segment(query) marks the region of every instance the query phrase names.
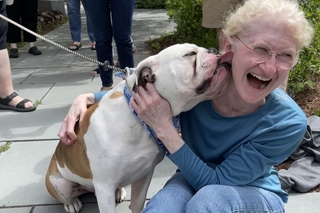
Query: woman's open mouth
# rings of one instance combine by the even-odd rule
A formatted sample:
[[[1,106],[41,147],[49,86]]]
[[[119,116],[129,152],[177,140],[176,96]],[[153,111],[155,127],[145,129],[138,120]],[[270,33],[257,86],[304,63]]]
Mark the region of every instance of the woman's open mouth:
[[[230,72],[231,68],[231,65],[229,63],[225,62],[224,62],[220,64],[216,67],[216,68],[212,77],[203,81],[201,85],[199,85],[196,89],[196,94],[200,95],[201,94],[202,94],[209,88],[211,81],[214,76],[218,74],[224,70],[227,70],[225,71]]]
[[[271,79],[267,79],[260,76],[252,73],[248,73],[247,76],[248,81],[250,86],[256,89],[263,89],[272,81]]]

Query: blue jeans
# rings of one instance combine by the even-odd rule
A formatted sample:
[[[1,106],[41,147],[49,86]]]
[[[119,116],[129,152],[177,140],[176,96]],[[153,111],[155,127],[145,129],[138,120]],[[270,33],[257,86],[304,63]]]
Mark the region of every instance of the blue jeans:
[[[284,204],[281,198],[272,192],[260,188],[245,186],[242,187],[238,186],[214,185],[209,185],[204,187],[197,192],[193,189],[180,172],[177,172],[166,184],[164,188],[160,190],[157,194],[153,196],[142,213],[197,213],[195,212],[204,213],[280,213],[284,213]]]
[[[76,41],[80,42],[81,40],[81,23],[80,4],[80,0],[66,0],[67,6],[68,15],[70,28],[72,41]],[[86,14],[87,24],[87,31],[89,38],[91,42],[95,42],[96,39],[95,38],[94,34],[90,17],[86,10],[85,6],[84,9]]]
[[[98,61],[102,62],[109,61],[110,65],[114,65],[112,50],[112,39],[114,38],[116,44],[119,62],[121,68],[130,67],[134,67],[132,48],[131,34],[132,20],[135,0],[82,0],[83,3],[91,19],[96,40],[96,52]],[[107,87],[112,86],[113,82],[113,70],[104,71],[102,66],[99,66],[100,75],[102,82],[102,86]]]

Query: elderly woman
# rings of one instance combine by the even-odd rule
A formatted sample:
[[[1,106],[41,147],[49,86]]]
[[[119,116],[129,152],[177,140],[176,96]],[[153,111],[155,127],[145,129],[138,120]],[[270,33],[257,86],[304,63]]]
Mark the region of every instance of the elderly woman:
[[[182,138],[178,135],[172,123],[172,115],[168,102],[159,96],[152,84],[147,84],[146,90],[140,87],[134,95],[130,103],[142,119],[154,130],[158,137],[165,145],[169,152],[167,157],[178,166],[178,170],[158,193],[151,198],[143,212],[250,212],[284,212],[284,204],[288,199],[288,195],[282,190],[277,174],[273,166],[282,162],[293,152],[303,138],[307,126],[306,117],[297,104],[286,94],[278,88],[288,76],[290,71],[297,63],[300,50],[311,42],[313,30],[295,0],[248,0],[239,8],[227,17],[223,32],[225,36],[224,43],[224,51],[233,53],[232,63],[232,77],[218,97],[202,102],[189,111],[180,115]],[[59,133],[60,138],[69,145],[76,137],[73,131],[75,119],[83,116],[86,109],[86,105],[100,99],[104,93],[82,95],[77,98],[71,108]]]

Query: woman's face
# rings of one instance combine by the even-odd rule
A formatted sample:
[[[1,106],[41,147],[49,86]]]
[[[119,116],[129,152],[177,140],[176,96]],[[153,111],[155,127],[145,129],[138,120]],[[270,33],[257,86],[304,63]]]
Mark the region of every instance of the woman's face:
[[[231,51],[233,52],[232,70],[233,80],[236,89],[241,98],[246,102],[251,103],[256,103],[266,97],[286,79],[291,69],[290,64],[294,60],[296,61],[297,57],[296,40],[290,36],[290,33],[286,32],[282,26],[275,26],[270,23],[265,23],[253,27],[248,35],[238,35],[232,37]],[[269,57],[268,51],[272,51],[272,56]],[[264,54],[267,57],[263,57]]]

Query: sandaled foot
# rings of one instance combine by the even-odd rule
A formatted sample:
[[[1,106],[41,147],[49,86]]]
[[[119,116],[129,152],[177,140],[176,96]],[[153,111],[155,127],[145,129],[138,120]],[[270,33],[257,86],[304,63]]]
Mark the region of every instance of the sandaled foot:
[[[91,50],[96,50],[96,42],[92,42],[91,46]]]
[[[82,43],[80,42],[74,42],[70,45],[69,49],[74,51],[78,50],[82,47]]]
[[[91,71],[91,75],[95,75],[100,74],[99,68],[97,68]]]
[[[118,60],[117,60],[114,65],[116,67],[120,68],[120,64]]]
[[[137,50],[137,48],[133,43],[132,48],[133,53],[135,53]]]
[[[24,99],[19,96],[18,95],[16,92],[13,92],[13,93],[5,98],[0,98],[0,109],[5,110],[9,110],[21,112],[30,112],[35,110],[36,108],[36,106],[28,99]]]

